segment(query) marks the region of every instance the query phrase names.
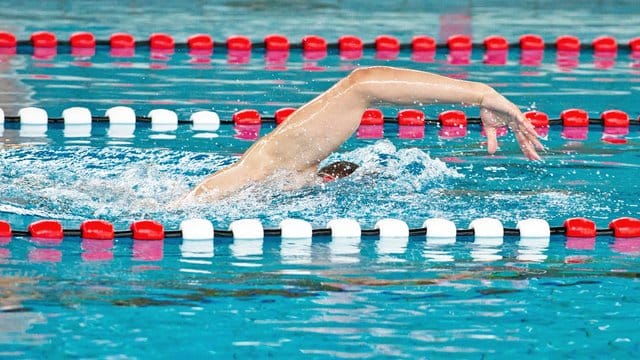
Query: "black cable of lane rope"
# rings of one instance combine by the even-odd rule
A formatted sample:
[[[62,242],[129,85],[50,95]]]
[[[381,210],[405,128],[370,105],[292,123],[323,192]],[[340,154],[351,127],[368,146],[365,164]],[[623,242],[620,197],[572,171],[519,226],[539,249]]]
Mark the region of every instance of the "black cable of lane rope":
[[[380,230],[378,229],[363,229],[365,230],[361,230],[361,235],[366,236],[377,236],[380,234]]]
[[[474,236],[475,234],[474,229],[457,229],[456,232],[456,236]]]
[[[281,229],[264,229],[264,235],[267,236],[281,236],[282,232]]]
[[[63,232],[64,236],[71,236],[78,237],[82,235],[81,230],[79,229],[64,229]]]
[[[134,47],[150,47],[150,40],[146,39],[134,41]],[[265,49],[266,45],[264,41],[256,41],[251,43],[251,49]],[[62,47],[71,47],[71,41],[64,39],[57,39],[57,46]],[[303,49],[302,41],[289,42],[289,49]],[[109,39],[96,39],[96,46],[110,46],[111,42]],[[174,42],[174,49],[188,49],[189,47],[187,42]],[[558,44],[551,42],[544,42],[544,50],[556,50]],[[214,42],[214,48],[220,50],[227,50],[226,40],[223,42]],[[32,46],[32,41],[28,39],[26,40],[17,40],[16,45],[24,47],[28,46]],[[580,46],[580,50],[593,50],[593,45],[588,42],[581,42]],[[399,43],[400,50],[411,50],[413,47],[413,43]],[[475,42],[471,44],[472,49],[482,50],[486,49],[484,43],[479,43]],[[363,42],[363,49],[376,49],[376,43],[374,42]],[[618,49],[629,50],[632,48],[629,43],[619,42]],[[327,49],[339,49],[339,42],[327,42]],[[440,42],[435,45],[437,50],[448,49],[449,44]],[[512,42],[508,44],[509,49],[521,49],[520,43],[516,42]]]
[[[612,229],[596,229],[596,235],[603,236],[613,236],[614,234],[614,230]]]
[[[505,228],[503,229],[505,237],[506,236],[519,236],[520,234],[520,230],[518,229],[513,229]]]
[[[331,229],[313,229],[312,232],[312,236],[330,236],[332,233]]]
[[[92,122],[99,123],[109,123],[109,118],[105,116],[92,116]],[[482,124],[481,118],[477,117],[467,117],[467,124],[472,125],[477,125]],[[12,116],[5,116],[5,121],[9,123],[20,123],[20,116],[10,115]],[[151,123],[152,121],[150,117],[144,116],[136,116],[136,123]],[[64,118],[56,117],[48,117],[48,123],[55,124],[64,123]],[[385,124],[398,124],[398,119],[395,117],[384,117],[383,119]],[[589,118],[589,125],[603,125],[603,120],[599,118]],[[261,117],[262,123],[275,123],[276,118],[272,116],[265,116]],[[425,125],[439,125],[441,120],[435,119],[425,119]],[[549,119],[549,125],[562,125],[562,119]],[[220,124],[225,125],[232,125],[236,123],[231,119],[220,120]],[[178,120],[178,125],[186,125],[193,124],[192,120]],[[632,117],[629,126],[636,125],[640,125],[640,121],[636,121]]]
[[[233,237],[233,235],[232,231],[228,230],[220,230],[214,229],[214,236],[217,237]]]
[[[164,234],[166,238],[181,238],[182,236],[182,231],[180,230],[168,230],[170,231],[165,231],[165,234]]]
[[[328,227],[323,229],[312,229],[312,236],[330,236],[332,233]],[[114,231],[114,238],[129,238],[133,236],[133,232],[128,229],[123,231]],[[182,230],[168,230],[163,234],[167,238],[182,238]],[[417,228],[413,229],[409,229],[409,236],[422,236],[426,235],[427,228]],[[467,236],[474,236],[474,229],[456,229],[456,236],[464,237]],[[80,229],[63,229],[64,236],[69,236],[80,237],[82,234]],[[216,230],[214,232],[214,237],[233,237],[233,232],[229,230]],[[381,233],[379,229],[365,229],[360,231],[362,236],[377,236]],[[564,235],[566,231],[565,226],[559,227],[550,227],[550,235]],[[596,229],[596,236],[614,236],[614,230],[612,229]],[[264,229],[264,236],[281,236],[282,232],[281,229]],[[504,236],[520,236],[520,231],[519,229],[503,228]],[[30,236],[29,231],[13,230],[11,235],[15,236],[26,237]]]

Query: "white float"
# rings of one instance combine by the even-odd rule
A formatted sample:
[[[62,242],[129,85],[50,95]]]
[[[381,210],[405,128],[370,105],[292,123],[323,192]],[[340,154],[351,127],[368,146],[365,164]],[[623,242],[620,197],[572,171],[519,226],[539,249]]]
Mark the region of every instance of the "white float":
[[[27,107],[19,110],[18,114],[20,118],[20,123],[23,125],[48,125],[48,116],[47,112],[43,109],[34,107]]]
[[[380,233],[380,237],[409,237],[409,229],[408,225],[404,221],[396,219],[386,218],[388,219],[382,219],[377,222],[374,227],[375,229],[379,229]]]
[[[64,125],[86,125],[92,123],[92,116],[90,111],[88,108],[80,107],[72,107],[64,110],[62,114],[64,121]]]
[[[205,219],[189,219],[181,222],[180,227],[179,227],[182,233],[183,242],[180,246],[182,256],[188,258],[209,258],[214,256],[214,228],[212,223]]]
[[[177,130],[178,124],[178,117],[176,113],[170,110],[164,109],[155,109],[150,111],[148,115],[151,119],[151,127],[152,131],[164,132],[165,131],[173,131]]]
[[[218,114],[214,112],[210,111],[199,111],[191,114],[190,119],[192,122],[192,129],[196,131],[217,131],[220,126],[220,120]]]
[[[118,106],[110,108],[106,111],[105,116],[109,118],[110,124],[134,124],[135,126],[136,120],[136,116],[134,111],[132,108],[124,106]]]
[[[520,230],[520,236],[530,238],[546,238],[550,237],[550,227],[547,221],[540,219],[527,219],[517,222],[516,228]]]
[[[183,239],[196,240],[208,240],[214,238],[214,228],[213,224],[209,221],[205,219],[189,219],[181,222],[180,227],[182,234]]]
[[[457,230],[455,224],[449,220],[441,218],[432,218],[424,221],[423,228],[426,228],[426,241],[427,245],[432,245],[436,246],[445,245],[450,245],[456,243]]]
[[[490,237],[488,238],[500,237],[500,238],[504,236],[504,229],[502,224],[499,220],[492,218],[480,218],[472,221],[469,226],[472,229],[474,229],[474,236],[477,238]]]
[[[312,225],[308,222],[303,220],[297,219],[285,219],[280,222],[279,226],[281,230],[281,238],[292,238],[296,239],[307,238],[312,238]]]
[[[257,219],[243,219],[234,221],[230,225],[230,229],[233,234],[234,239],[262,239],[264,236],[264,230],[261,222]]]
[[[446,219],[440,218],[432,218],[424,221],[423,226],[426,230],[426,236],[429,238],[453,238],[454,242],[457,234],[457,230],[455,224],[451,221]]]
[[[328,222],[327,227],[331,229],[332,235],[333,238],[340,237],[340,238],[349,237],[361,237],[361,229],[360,224],[356,221],[352,219],[341,218],[339,219],[334,219]]]

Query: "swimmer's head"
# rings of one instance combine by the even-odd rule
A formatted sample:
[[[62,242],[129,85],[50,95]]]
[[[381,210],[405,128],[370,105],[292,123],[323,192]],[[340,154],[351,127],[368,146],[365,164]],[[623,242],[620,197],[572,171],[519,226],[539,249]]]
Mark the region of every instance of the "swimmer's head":
[[[318,170],[318,174],[323,180],[325,182],[333,181],[347,176],[353,173],[359,166],[354,163],[346,161],[338,161],[325,166]]]

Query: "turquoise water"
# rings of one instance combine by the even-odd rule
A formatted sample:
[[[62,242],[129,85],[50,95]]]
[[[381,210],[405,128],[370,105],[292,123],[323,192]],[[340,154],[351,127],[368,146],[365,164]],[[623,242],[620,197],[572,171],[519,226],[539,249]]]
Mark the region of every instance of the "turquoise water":
[[[161,242],[138,242],[128,239],[97,243],[68,236],[60,245],[22,238],[0,241],[0,357],[125,357],[136,358],[211,357],[412,358],[528,356],[637,358],[640,352],[638,335],[640,240],[598,237],[596,241],[552,236],[548,246],[532,246],[508,235],[501,246],[480,245],[467,236],[450,245],[436,245],[417,235],[406,241],[365,236],[349,243],[325,237],[297,240],[241,241],[216,237],[213,251],[193,252],[208,245],[171,238]],[[16,123],[5,123],[0,139],[0,218],[23,230],[35,219],[57,219],[70,229],[91,218],[111,220],[120,231],[132,221],[150,217],[175,230],[184,218],[205,217],[221,230],[240,218],[258,218],[270,229],[289,217],[305,219],[320,229],[331,219],[350,216],[369,229],[381,218],[398,217],[417,229],[426,218],[446,217],[465,229],[472,219],[488,216],[500,219],[507,228],[526,218],[542,218],[559,227],[567,217],[588,217],[605,229],[612,218],[638,216],[639,125],[633,125],[618,143],[604,142],[602,126],[590,126],[586,141],[564,139],[560,126],[550,128],[543,163],[526,162],[510,134],[502,138],[499,156],[487,157],[478,125],[471,125],[465,139],[446,140],[438,136],[438,126],[427,125],[424,139],[400,139],[397,125],[386,124],[383,139],[351,139],[329,159],[355,160],[362,168],[350,179],[291,192],[282,191],[282,180],[253,187],[219,203],[167,210],[166,204],[216,170],[234,161],[253,142],[239,139],[232,126],[224,125],[216,132],[197,131],[183,124],[174,131],[153,131],[148,124],[137,124],[134,138],[112,137],[106,124],[93,124],[89,138],[68,137],[62,124],[50,124],[44,137],[24,136]],[[147,49],[138,49],[131,59],[113,59],[103,47],[92,58],[74,58],[63,50],[52,61],[21,55],[0,59],[0,108],[12,116],[23,106],[40,106],[57,118],[66,107],[86,106],[97,116],[114,105],[132,106],[140,116],[155,108],[172,109],[184,120],[197,110],[216,110],[224,120],[239,109],[254,108],[268,116],[282,106],[300,106],[359,65],[392,65],[419,69],[491,84],[524,110],[539,109],[556,118],[565,108],[580,107],[596,118],[602,110],[618,108],[638,119],[638,62],[624,49],[608,65],[583,50],[576,66],[568,67],[549,50],[539,66],[520,65],[518,50],[512,48],[505,66],[483,65],[482,52],[475,49],[467,66],[453,65],[440,50],[432,63],[414,62],[407,51],[391,62],[377,59],[371,50],[359,61],[342,61],[334,52],[321,61],[306,61],[298,50],[292,50],[286,63],[275,68],[256,50],[248,64],[229,64],[225,51],[217,49],[209,62],[197,62],[182,50],[166,58],[152,58]],[[195,32],[209,32],[217,39],[239,32],[257,41],[270,32],[279,32],[296,39],[313,32],[332,40],[351,32],[369,41],[382,32],[396,35],[406,42],[417,32],[441,37],[454,30],[472,33],[476,42],[495,31],[514,40],[524,32],[539,32],[549,40],[568,32],[586,41],[605,33],[618,37],[621,43],[639,34],[636,2],[583,4],[535,2],[522,5],[452,3],[446,7],[407,2],[412,11],[384,4],[362,17],[363,2],[295,2],[286,10],[306,10],[305,27],[276,2],[253,2],[161,6],[156,2],[117,2],[107,8],[90,2],[60,2],[0,9],[8,28],[25,40],[30,32],[48,28],[64,38],[75,30],[91,30],[102,40],[114,31],[128,31],[142,39],[155,30],[170,33],[180,40]],[[434,106],[423,109],[431,119],[450,106]],[[382,107],[388,117],[400,108]],[[260,134],[266,134],[274,125],[264,124]]]
[[[400,254],[381,251],[377,240],[366,238],[350,251],[323,238],[307,242],[284,242],[267,237],[261,245],[251,244],[251,255],[244,245],[217,238],[213,257],[195,258],[180,251],[179,240],[166,240],[162,260],[146,261],[154,251],[126,240],[117,242],[108,261],[90,261],[90,246],[72,238],[53,248],[16,238],[7,248],[11,257],[3,262],[3,282],[17,275],[22,280],[15,287],[3,284],[4,292],[15,292],[6,302],[21,300],[23,311],[2,313],[3,355],[33,357],[57,355],[72,357],[156,357],[203,356],[222,357],[275,356],[361,358],[390,356],[405,357],[496,357],[526,353],[530,356],[586,356],[635,357],[639,351],[635,320],[638,316],[638,245],[632,253],[621,252],[610,239],[600,238],[594,250],[567,249],[563,237],[553,237],[541,263],[520,261],[521,250],[510,237],[505,244],[494,251],[503,259],[482,262],[479,253],[490,250],[464,241],[452,246],[426,246],[423,238],[412,238]],[[45,261],[60,256],[60,262]]]

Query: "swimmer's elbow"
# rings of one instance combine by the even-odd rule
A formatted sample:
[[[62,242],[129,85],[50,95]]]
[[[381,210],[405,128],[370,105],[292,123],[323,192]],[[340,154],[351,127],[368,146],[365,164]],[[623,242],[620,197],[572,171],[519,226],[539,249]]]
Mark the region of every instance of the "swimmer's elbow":
[[[346,80],[348,89],[358,94],[358,96],[367,102],[367,105],[372,102],[378,100],[380,93],[380,83],[386,80],[395,78],[399,70],[395,68],[383,66],[374,66],[372,67],[364,67],[355,69],[347,76]]]
[[[343,90],[350,92],[354,96],[366,102],[365,106],[369,106],[369,102],[371,101],[371,90],[369,85],[371,81],[376,79],[380,70],[378,67],[365,67],[361,68],[358,68],[352,71],[343,81]]]
[[[361,84],[376,77],[376,74],[380,72],[382,67],[359,67],[361,68],[354,69],[347,77],[348,82],[352,85],[356,85]]]
[[[403,70],[386,66],[371,66],[369,67],[362,67],[355,69],[349,74],[347,78],[354,84],[358,84],[373,80],[383,79],[400,71]]]

